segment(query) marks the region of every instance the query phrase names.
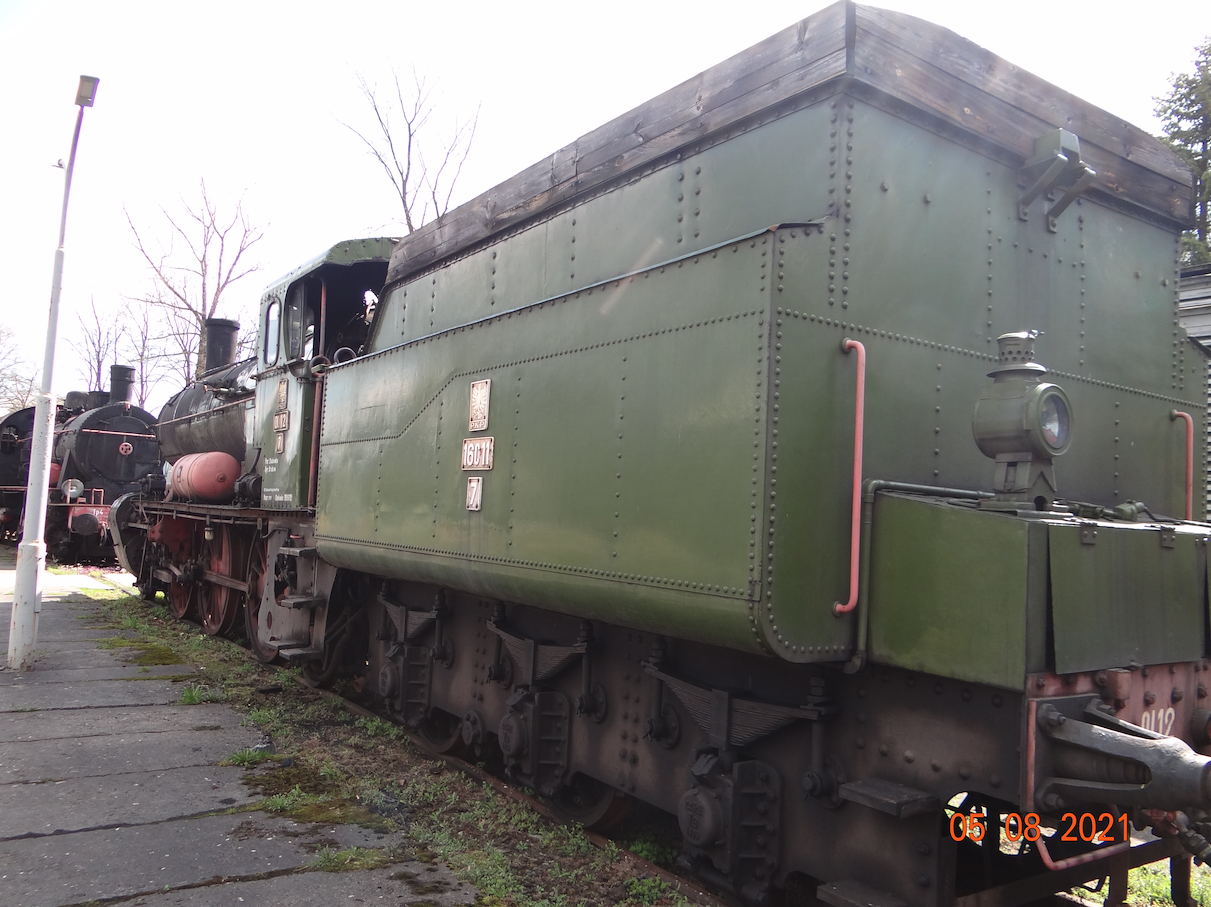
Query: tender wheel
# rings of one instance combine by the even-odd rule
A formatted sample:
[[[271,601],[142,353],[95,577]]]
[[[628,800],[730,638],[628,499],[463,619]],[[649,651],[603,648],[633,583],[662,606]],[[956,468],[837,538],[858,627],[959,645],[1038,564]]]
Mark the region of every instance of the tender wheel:
[[[457,716],[439,709],[432,709],[427,717],[422,721],[417,730],[427,748],[438,754],[460,755],[466,748],[462,734],[462,720]]]
[[[251,648],[255,656],[261,663],[269,664],[278,660],[277,648],[260,642],[259,632],[261,623],[260,614],[266,580],[267,564],[266,542],[262,540],[255,540],[252,546],[249,569],[249,595],[246,600],[244,610],[245,631]]]
[[[592,830],[603,831],[613,828],[628,814],[634,801],[631,797],[586,775],[576,773],[570,783],[555,798],[544,798],[544,801],[562,822],[580,824]]]
[[[234,579],[246,576],[247,554],[243,537],[228,526],[217,526],[213,528],[214,539],[204,544],[203,560],[210,572]],[[208,635],[224,635],[233,627],[244,594],[237,590],[214,583],[205,583],[200,590],[199,599],[202,627]]]

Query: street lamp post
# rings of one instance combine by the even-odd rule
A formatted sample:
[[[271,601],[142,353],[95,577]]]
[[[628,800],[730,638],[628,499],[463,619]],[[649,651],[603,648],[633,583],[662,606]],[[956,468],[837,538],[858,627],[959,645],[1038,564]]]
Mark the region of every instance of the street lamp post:
[[[51,389],[63,262],[68,200],[84,109],[93,106],[99,78],[81,75],[76,102],[79,108],[66,172],[58,247],[55,254],[46,343],[40,390],[36,403],[22,539],[18,551],[7,663],[9,670],[27,670],[32,668],[39,613],[41,609],[41,585],[46,556],[44,534],[53,438],[54,410]]]

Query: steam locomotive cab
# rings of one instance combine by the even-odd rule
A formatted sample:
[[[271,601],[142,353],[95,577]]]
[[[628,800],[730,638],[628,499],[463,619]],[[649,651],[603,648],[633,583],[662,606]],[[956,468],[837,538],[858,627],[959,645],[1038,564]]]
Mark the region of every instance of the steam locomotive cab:
[[[257,421],[250,443],[260,456],[261,504],[267,510],[288,511],[314,507],[318,457],[318,428],[323,374],[331,364],[350,360],[361,353],[385,275],[390,240],[342,244],[322,258],[295,270],[267,291],[262,301],[256,400]],[[348,264],[340,261],[342,255],[352,258]]]

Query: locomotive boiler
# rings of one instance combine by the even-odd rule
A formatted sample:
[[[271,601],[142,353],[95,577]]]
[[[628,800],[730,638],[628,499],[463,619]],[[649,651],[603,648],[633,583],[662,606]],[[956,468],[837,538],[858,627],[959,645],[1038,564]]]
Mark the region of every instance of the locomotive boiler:
[[[194,438],[221,407],[232,432],[197,446],[239,459],[243,473],[224,504],[131,495],[113,506],[125,558],[146,589],[167,588],[179,613],[197,610],[211,633],[231,628],[240,614],[257,657],[298,663],[315,684],[358,674],[388,715],[417,729],[433,748],[492,756],[568,818],[605,826],[638,797],[678,816],[687,866],[754,901],[801,877],[829,904],[1014,905],[1103,876],[1121,900],[1128,867],[1170,857],[1177,898],[1188,881],[1191,854],[1209,856],[1208,526],[1193,472],[1194,439],[1205,437],[1205,358],[1177,324],[1177,237],[1191,215],[1191,174],[1153,138],[940,28],[910,17],[842,1],[607,124],[402,241],[344,242],[285,276],[264,293],[251,385],[223,398],[226,378],[195,390]]]

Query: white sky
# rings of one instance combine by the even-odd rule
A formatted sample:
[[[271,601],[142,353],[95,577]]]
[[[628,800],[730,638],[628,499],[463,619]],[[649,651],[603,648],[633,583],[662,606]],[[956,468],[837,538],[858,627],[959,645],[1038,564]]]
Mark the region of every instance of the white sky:
[[[66,342],[89,298],[116,314],[123,295],[137,295],[149,285],[149,273],[135,250],[122,208],[152,237],[167,236],[160,206],[179,213],[181,199],[195,201],[200,177],[226,211],[242,196],[246,214],[266,232],[254,251],[262,270],[236,285],[231,303],[253,306],[265,284],[342,238],[396,233],[397,201],[377,164],[342,123],[372,128],[354,73],[383,84],[392,67],[424,73],[440,92],[439,119],[468,118],[480,107],[478,133],[454,201],[468,200],[588,131],[822,7],[823,3],[528,2],[396,2],[377,9],[314,3],[213,0],[205,3],[0,0],[0,322],[18,329],[29,360],[41,364],[63,183],[54,161],[68,158],[79,74],[101,77],[96,106],[86,112],[72,189],[54,387],[60,395],[85,381]],[[1172,73],[1192,70],[1193,47],[1211,34],[1211,7],[1203,0],[1162,0],[1158,3],[946,0],[884,0],[878,3],[942,25],[1061,87],[1154,133],[1153,98],[1167,91]],[[153,411],[175,388],[166,383],[155,397]]]

